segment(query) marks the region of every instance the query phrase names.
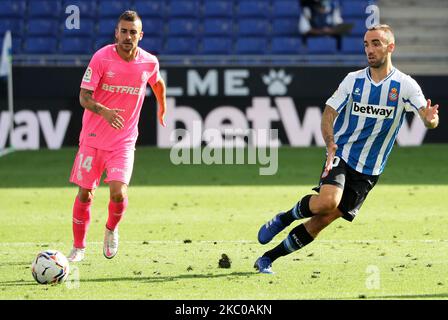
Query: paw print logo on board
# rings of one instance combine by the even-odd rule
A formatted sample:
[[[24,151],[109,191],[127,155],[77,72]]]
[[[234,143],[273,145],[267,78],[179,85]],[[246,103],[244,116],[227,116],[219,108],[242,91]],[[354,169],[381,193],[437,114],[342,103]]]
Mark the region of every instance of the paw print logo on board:
[[[270,96],[285,95],[288,90],[288,86],[292,80],[292,75],[287,75],[283,69],[276,71],[271,68],[269,74],[261,76],[265,85],[267,85],[267,90]]]

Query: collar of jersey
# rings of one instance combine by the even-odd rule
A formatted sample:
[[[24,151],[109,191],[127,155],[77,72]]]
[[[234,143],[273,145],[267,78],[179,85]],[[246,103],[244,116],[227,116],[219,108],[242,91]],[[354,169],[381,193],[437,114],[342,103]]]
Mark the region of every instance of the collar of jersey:
[[[378,86],[380,85],[388,79],[393,75],[396,69],[395,67],[392,67],[391,72],[383,79],[379,82],[378,83],[373,80],[370,75],[370,67],[367,67],[366,70],[366,74],[368,79],[374,86]]]

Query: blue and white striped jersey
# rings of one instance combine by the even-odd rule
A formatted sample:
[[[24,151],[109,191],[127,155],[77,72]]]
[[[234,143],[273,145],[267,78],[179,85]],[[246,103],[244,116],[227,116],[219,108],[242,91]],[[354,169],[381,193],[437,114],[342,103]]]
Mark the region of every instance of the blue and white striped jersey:
[[[418,115],[418,109],[426,106],[426,100],[420,87],[414,79],[398,70],[394,67],[387,77],[377,84],[370,78],[370,67],[361,70],[349,73],[341,83],[335,93],[327,100],[326,104],[335,109],[339,114],[334,123],[334,132],[335,142],[338,146],[336,154],[355,170],[362,173],[372,175],[378,175],[383,172],[385,165],[405,116],[405,112],[414,112]]]

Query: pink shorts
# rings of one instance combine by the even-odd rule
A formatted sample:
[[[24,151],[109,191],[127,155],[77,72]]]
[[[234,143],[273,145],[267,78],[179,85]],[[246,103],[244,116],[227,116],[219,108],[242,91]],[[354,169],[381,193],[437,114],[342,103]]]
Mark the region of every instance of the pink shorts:
[[[129,185],[130,179],[132,174],[134,158],[134,150],[120,149],[121,150],[110,151],[100,150],[89,146],[81,145],[76,156],[73,167],[71,172],[70,181],[71,182],[85,189],[95,189],[100,183],[101,177],[104,171],[106,171],[106,178],[103,182],[107,183],[111,181],[118,181]]]

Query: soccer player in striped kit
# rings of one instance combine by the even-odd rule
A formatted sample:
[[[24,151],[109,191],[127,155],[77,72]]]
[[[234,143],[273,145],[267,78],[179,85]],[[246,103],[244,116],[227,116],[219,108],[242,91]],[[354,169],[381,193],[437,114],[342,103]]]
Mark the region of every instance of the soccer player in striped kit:
[[[426,100],[419,86],[415,80],[393,67],[391,57],[395,47],[394,33],[388,25],[377,25],[366,31],[364,38],[365,51],[369,66],[364,69],[349,73],[341,83],[335,93],[327,100],[322,119],[321,128],[327,151],[326,159],[321,176],[319,186],[313,189],[319,194],[305,196],[290,210],[277,214],[272,220],[261,226],[257,237],[261,244],[267,244],[280,232],[296,220],[310,218],[305,222],[293,228],[287,237],[276,247],[266,252],[256,260],[254,267],[261,273],[272,273],[272,263],[278,258],[298,250],[313,241],[320,232],[339,217],[352,221],[358,213],[370,190],[374,187],[383,171],[396,137],[405,117],[406,112],[414,112],[423,122],[427,128],[434,129],[439,125],[438,105],[431,106],[431,100]]]
[[[118,253],[118,225],[124,214],[128,204],[127,189],[132,175],[135,145],[138,134],[138,124],[140,113],[145,96],[147,84],[151,86],[158,103],[158,122],[165,127],[164,117],[166,110],[166,86],[160,75],[158,58],[138,47],[138,42],[143,38],[142,22],[136,11],[126,11],[119,17],[115,31],[116,43],[108,45],[98,50],[93,56],[81,82],[80,103],[84,110],[78,150],[69,180],[80,187],[74,202],[73,211],[73,230],[74,242],[72,251],[68,255],[68,261],[76,262],[84,259],[87,233],[90,220],[90,213],[95,191],[99,184],[103,171],[107,172],[105,182],[109,184],[110,196],[108,207],[108,217],[105,227],[103,253],[106,258],[111,259]]]

